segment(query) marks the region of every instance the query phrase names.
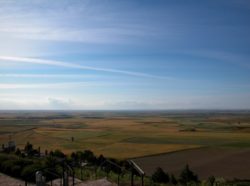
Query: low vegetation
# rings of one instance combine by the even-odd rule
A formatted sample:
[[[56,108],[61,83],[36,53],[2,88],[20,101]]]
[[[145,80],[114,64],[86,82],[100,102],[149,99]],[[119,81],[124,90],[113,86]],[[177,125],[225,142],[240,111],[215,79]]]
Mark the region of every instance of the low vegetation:
[[[71,176],[75,175],[78,178],[84,180],[92,180],[100,178],[107,177],[110,181],[117,182],[121,185],[130,185],[131,173],[131,169],[127,161],[123,161],[111,158],[107,158],[102,155],[96,156],[92,151],[88,150],[74,152],[69,155],[65,155],[62,151],[58,150],[48,152],[47,155],[39,156],[35,153],[27,153],[30,152],[37,152],[31,143],[27,142],[25,148],[22,150],[18,149],[12,153],[0,153],[0,170],[7,175],[30,182],[35,182],[35,172],[41,170],[48,181],[61,177],[65,168],[65,163],[72,168]],[[188,165],[186,165],[177,177],[174,175],[164,171],[162,168],[158,167],[152,175],[152,176],[147,175],[144,179],[145,185],[152,185],[156,186],[161,185],[181,185],[185,186],[190,185],[198,185],[211,186],[219,183],[223,183],[223,185],[236,185],[239,183],[244,186],[250,182],[240,180],[236,180],[228,182],[220,181],[213,176],[209,176],[207,180],[200,181],[195,173],[191,171]],[[134,182],[138,184],[140,183],[140,177],[136,175]],[[82,163],[84,163],[84,167],[82,167]],[[104,162],[110,162],[107,164]]]
[[[145,177],[145,183],[150,185],[153,181],[156,184],[184,184],[187,180],[196,183],[196,181],[189,178],[185,181],[184,177],[181,179],[179,172],[172,171],[172,167],[169,164],[165,166],[168,161],[159,161],[165,153],[179,151],[185,154],[187,149],[194,149],[200,151],[204,155],[194,154],[189,156],[200,161],[199,157],[207,156],[205,152],[207,148],[217,151],[218,148],[223,149],[219,155],[213,155],[219,159],[228,159],[220,156],[229,153],[231,157],[249,157],[245,151],[250,148],[250,117],[249,112],[245,111],[239,112],[202,112],[198,113],[194,112],[187,113],[183,112],[143,112],[139,113],[121,112],[95,112],[47,113],[37,112],[31,113],[0,113],[0,144],[5,148],[10,140],[15,142],[18,149],[13,153],[7,155],[1,152],[0,161],[0,171],[15,177],[32,181],[32,177],[27,175],[34,174],[34,170],[45,169],[49,167],[57,174],[53,175],[47,175],[47,179],[56,177],[61,174],[63,168],[58,161],[62,159],[73,166],[76,176],[85,179],[94,179],[100,177],[107,176],[116,183],[119,176],[121,182],[130,183],[130,173],[125,159],[135,159],[146,162],[151,162],[151,165],[142,166],[149,177]],[[195,169],[191,166],[189,167],[199,175],[199,178],[203,180],[207,179],[206,184],[212,185],[219,180],[204,173],[204,169]],[[124,168],[126,171],[120,174],[117,170],[107,167],[102,166],[101,162],[109,160]],[[192,161],[188,163],[181,154],[178,158],[177,154],[174,161],[179,162],[178,168],[181,169],[187,164],[191,165]],[[81,170],[80,161],[87,161],[88,165],[84,167],[84,171]],[[140,184],[140,178],[137,176],[134,180]],[[160,167],[156,173],[154,172],[156,167]],[[231,182],[234,177],[230,174]],[[158,159],[151,159],[156,156]],[[158,161],[161,165],[156,165]],[[248,176],[244,173],[243,177]],[[28,140],[33,143],[27,143]],[[224,168],[226,173],[228,169]],[[91,149],[91,151],[87,150],[82,149]]]
[[[121,112],[90,112],[48,113],[44,112],[30,113],[0,113],[0,144],[6,144],[10,137],[15,141],[17,146],[23,148],[27,141],[32,141],[33,145],[41,147],[41,152],[57,149],[61,149],[64,153],[69,155],[73,152],[84,149],[90,149],[97,155],[103,154],[104,156],[119,159],[124,159],[144,156],[186,149],[208,146],[214,147],[223,146],[238,148],[245,148],[250,147],[250,119],[249,112],[202,112],[198,113],[194,112],[187,113],[183,112],[143,112],[139,113]]]

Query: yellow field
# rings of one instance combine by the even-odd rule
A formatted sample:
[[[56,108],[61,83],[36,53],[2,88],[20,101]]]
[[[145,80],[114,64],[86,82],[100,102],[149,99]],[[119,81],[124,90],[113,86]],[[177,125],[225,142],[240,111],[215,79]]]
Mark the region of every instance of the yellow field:
[[[68,154],[74,151],[90,149],[97,154],[102,154],[105,156],[121,159],[156,154],[173,151],[204,146],[227,146],[239,148],[250,147],[250,137],[249,133],[250,121],[248,114],[235,117],[235,115],[222,116],[218,115],[209,117],[192,115],[182,115],[150,114],[138,114],[138,116],[129,116],[125,114],[115,115],[110,114],[100,117],[85,117],[78,113],[74,113],[66,117],[53,117],[53,115],[44,114],[34,119],[33,115],[24,118],[20,116],[17,118],[13,115],[0,114],[0,144],[7,143],[11,134],[12,140],[15,140],[18,147],[22,148],[28,141],[36,147],[40,146],[42,151],[59,149]]]

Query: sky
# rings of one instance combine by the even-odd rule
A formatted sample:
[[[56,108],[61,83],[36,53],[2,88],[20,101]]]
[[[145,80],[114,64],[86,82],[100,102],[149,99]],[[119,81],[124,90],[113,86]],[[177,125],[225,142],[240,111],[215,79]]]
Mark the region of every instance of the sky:
[[[208,109],[250,109],[250,0],[125,0],[59,0],[55,1],[47,0],[0,0],[0,110],[7,110],[99,110],[129,110]]]

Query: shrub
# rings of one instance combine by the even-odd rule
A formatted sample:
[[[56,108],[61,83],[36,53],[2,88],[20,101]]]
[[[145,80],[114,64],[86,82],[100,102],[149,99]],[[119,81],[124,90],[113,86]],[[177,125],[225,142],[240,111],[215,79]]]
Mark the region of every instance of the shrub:
[[[15,162],[12,160],[8,160],[4,162],[3,162],[1,166],[2,171],[7,174],[12,175],[11,173],[11,169],[14,165],[15,167]]]
[[[170,181],[173,185],[177,185],[178,181],[177,180],[173,174],[171,174]]]
[[[208,182],[210,186],[213,186],[215,181],[215,177],[214,176],[210,176],[208,179]]]
[[[15,177],[20,177],[20,172],[21,174],[22,167],[18,165],[13,165],[15,166],[11,167],[11,175]]]
[[[198,182],[199,180],[198,181],[198,176],[196,175],[190,170],[188,165],[186,165],[186,166],[183,170],[180,175],[180,183],[184,184],[185,185],[186,185],[191,182]]]
[[[55,157],[64,158],[65,158],[65,154],[59,150],[57,150],[59,149],[55,150],[53,154]]]
[[[105,163],[106,158],[101,154],[97,159],[97,165],[101,165],[104,161]]]
[[[0,163],[6,161],[8,158],[9,157],[3,154],[0,154]]]
[[[96,158],[93,152],[89,150],[85,150],[82,155],[84,160],[85,160],[90,163],[95,163],[96,162]]]
[[[169,181],[169,175],[162,170],[161,168],[157,168],[153,175],[152,176],[152,180],[157,183],[168,183]]]
[[[33,165],[29,165],[24,168],[21,173],[21,176],[24,180],[29,181],[35,181],[35,175],[36,171],[42,168],[43,167],[39,164],[31,164]]]
[[[33,156],[33,145],[31,143],[27,142],[24,148],[25,152],[29,155],[27,156]]]
[[[21,154],[22,154],[20,149],[18,148],[17,148],[15,153],[17,156],[21,156]]]
[[[46,156],[45,163],[45,167],[51,168],[55,168],[56,164],[56,160],[57,161],[55,157],[51,156],[47,157]]]
[[[0,170],[6,174],[16,177],[20,177],[22,175],[20,175],[22,170],[25,166],[33,164],[33,161],[18,157],[14,155],[10,155],[0,154]]]

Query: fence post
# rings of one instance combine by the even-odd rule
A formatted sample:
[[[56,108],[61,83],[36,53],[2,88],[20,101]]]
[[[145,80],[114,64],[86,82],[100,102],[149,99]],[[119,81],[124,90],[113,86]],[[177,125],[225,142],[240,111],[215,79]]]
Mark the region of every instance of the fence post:
[[[141,185],[144,186],[144,175],[142,175],[141,178]]]
[[[75,181],[74,183],[75,177],[75,173],[73,169],[73,186],[75,186]]]
[[[37,171],[36,174],[36,186],[45,186],[45,177],[43,176],[41,171]]]
[[[63,182],[63,186],[68,186],[68,174],[65,170],[63,174],[64,174]]]
[[[133,168],[131,171],[131,186],[134,186],[134,177]]]

